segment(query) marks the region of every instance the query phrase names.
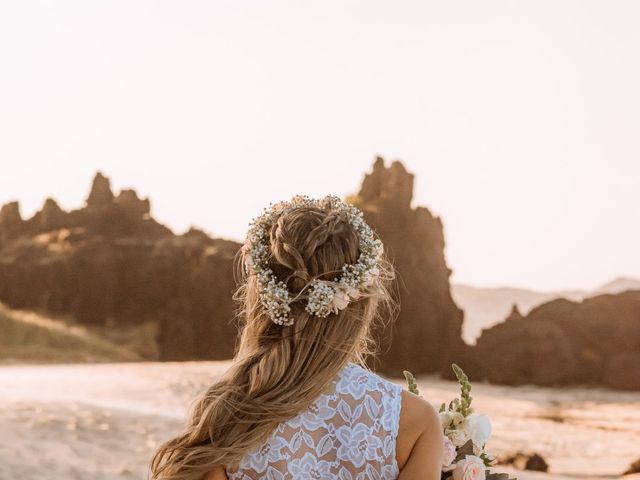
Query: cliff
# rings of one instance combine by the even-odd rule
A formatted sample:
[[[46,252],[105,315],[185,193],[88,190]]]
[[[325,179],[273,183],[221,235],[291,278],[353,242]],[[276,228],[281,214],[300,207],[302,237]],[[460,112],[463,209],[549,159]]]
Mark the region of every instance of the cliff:
[[[222,359],[232,357],[236,338],[232,293],[234,289],[234,256],[240,247],[239,243],[211,238],[197,229],[178,236],[152,218],[150,199],[140,199],[133,189],[113,194],[108,178],[98,172],[94,179],[84,207],[66,213],[53,199],[47,199],[39,212],[29,219],[21,218],[18,202],[9,203],[0,209],[0,300],[12,308],[35,309],[54,315],[70,316],[77,322],[118,338],[118,333],[147,322],[155,324],[157,348],[150,348],[161,360]],[[429,372],[448,367],[451,350],[460,346],[462,314],[451,299],[448,280],[450,272],[445,263],[442,222],[424,207],[412,208],[413,176],[397,161],[387,168],[382,159],[376,159],[372,173],[366,175],[356,201],[373,227],[379,232],[398,270],[401,313],[395,326],[378,333],[383,341],[380,368],[398,375],[404,367],[417,372]]]
[[[604,385],[621,389],[640,390],[640,295],[640,291],[627,291],[623,293],[600,295],[577,302],[561,299],[553,300],[534,309],[524,317],[515,308],[504,322],[483,331],[478,340],[474,353],[482,367],[484,377],[492,382],[514,385],[518,384],[559,385],[570,383]]]
[[[4,206],[0,211],[0,300],[12,308],[40,310],[52,315],[70,316],[78,323],[94,327],[117,338],[119,332],[147,322],[157,324],[158,337],[147,340],[157,343],[157,348],[149,347],[163,360],[211,358],[221,359],[231,357],[234,347],[235,333],[231,295],[234,288],[233,273],[233,258],[240,244],[211,238],[194,230],[178,237],[150,216],[150,200],[139,198],[134,190],[124,190],[116,196],[112,193],[109,180],[99,172],[95,177],[84,208],[65,213],[52,199],[47,199],[41,210],[28,220],[22,220],[16,201]]]
[[[95,177],[84,207],[70,211],[63,210],[53,199],[46,199],[41,210],[30,218],[23,219],[17,201],[0,207],[0,299],[7,307],[40,311],[52,316],[69,318],[119,344],[133,344],[133,350],[149,360],[227,359],[233,355],[237,333],[232,295],[235,288],[234,261],[240,243],[212,238],[196,228],[180,236],[152,218],[150,199],[141,199],[133,189],[113,194],[108,178],[99,173]],[[439,371],[451,376],[450,363],[459,363],[474,380],[485,378],[494,383],[543,385],[581,383],[640,390],[640,291],[596,296],[579,302],[557,299],[537,307],[524,317],[515,307],[506,321],[483,331],[475,347],[466,346],[461,337],[463,314],[451,297],[442,221],[425,207],[412,207],[414,177],[397,161],[387,166],[379,157],[364,178],[359,192],[348,199],[363,210],[366,219],[381,237],[397,271],[397,299],[401,307],[396,322],[375,333],[381,341],[381,357],[372,366],[397,377],[404,368],[419,373]]]
[[[363,210],[366,220],[380,236],[385,245],[385,249],[397,271],[397,299],[400,305],[400,312],[395,324],[379,333],[382,340],[381,369],[397,376],[405,369],[415,372],[442,371],[449,374],[451,361],[465,362],[462,356],[465,350],[461,337],[463,313],[456,305],[451,296],[449,280],[451,272],[446,263],[444,255],[445,244],[442,221],[425,207],[412,208],[414,178],[398,160],[386,167],[382,158],[377,158],[371,173],[366,175],[357,195],[348,199]]]

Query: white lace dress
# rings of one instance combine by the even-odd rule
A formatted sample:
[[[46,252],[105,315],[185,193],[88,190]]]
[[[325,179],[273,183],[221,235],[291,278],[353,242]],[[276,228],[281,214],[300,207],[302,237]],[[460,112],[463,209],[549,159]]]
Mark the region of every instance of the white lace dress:
[[[237,467],[227,468],[227,474],[230,480],[370,480],[396,480],[399,474],[396,458],[396,440],[398,431],[402,388],[355,364],[349,362],[332,382],[325,394],[320,395],[310,408],[278,426],[268,440],[245,456]]]

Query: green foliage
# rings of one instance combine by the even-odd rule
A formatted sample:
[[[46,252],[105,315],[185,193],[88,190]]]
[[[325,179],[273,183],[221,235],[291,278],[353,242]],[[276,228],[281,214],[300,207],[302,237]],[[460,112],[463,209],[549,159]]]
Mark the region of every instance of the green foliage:
[[[466,417],[474,411],[471,407],[472,398],[470,394],[471,389],[471,385],[467,376],[461,368],[457,364],[452,364],[452,368],[461,387],[461,392],[460,399],[456,398],[454,401],[456,406],[456,410]]]
[[[417,387],[417,383],[414,375],[410,372],[405,370],[403,373],[408,385],[408,391],[414,394],[419,395],[419,391]]]
[[[480,456],[480,457],[483,461],[485,465],[485,466],[489,467],[493,465],[495,459],[490,457],[486,452],[483,452]]]

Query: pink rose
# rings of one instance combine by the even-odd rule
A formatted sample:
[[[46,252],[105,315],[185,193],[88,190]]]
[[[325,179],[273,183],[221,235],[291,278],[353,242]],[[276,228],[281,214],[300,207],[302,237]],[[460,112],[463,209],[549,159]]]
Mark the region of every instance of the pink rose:
[[[456,447],[447,436],[443,436],[444,447],[442,465],[444,467],[449,467],[455,459],[457,454]]]
[[[340,310],[346,308],[350,301],[349,296],[347,293],[340,289],[338,289],[334,294],[330,307],[333,312],[336,313]]]
[[[485,466],[483,461],[479,457],[472,455],[466,455],[465,458],[457,462],[455,469],[453,471],[453,480],[485,480],[486,478]]]

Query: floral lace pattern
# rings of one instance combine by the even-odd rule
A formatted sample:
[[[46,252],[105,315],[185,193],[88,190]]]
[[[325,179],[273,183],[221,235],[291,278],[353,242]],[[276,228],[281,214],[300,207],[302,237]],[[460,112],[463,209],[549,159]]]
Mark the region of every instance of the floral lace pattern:
[[[228,480],[369,480],[396,480],[399,474],[396,458],[396,443],[401,403],[401,387],[390,382],[356,364],[348,363],[332,382],[326,393],[319,396],[309,408],[286,422],[280,424],[266,442],[247,454],[237,466],[227,468]]]

